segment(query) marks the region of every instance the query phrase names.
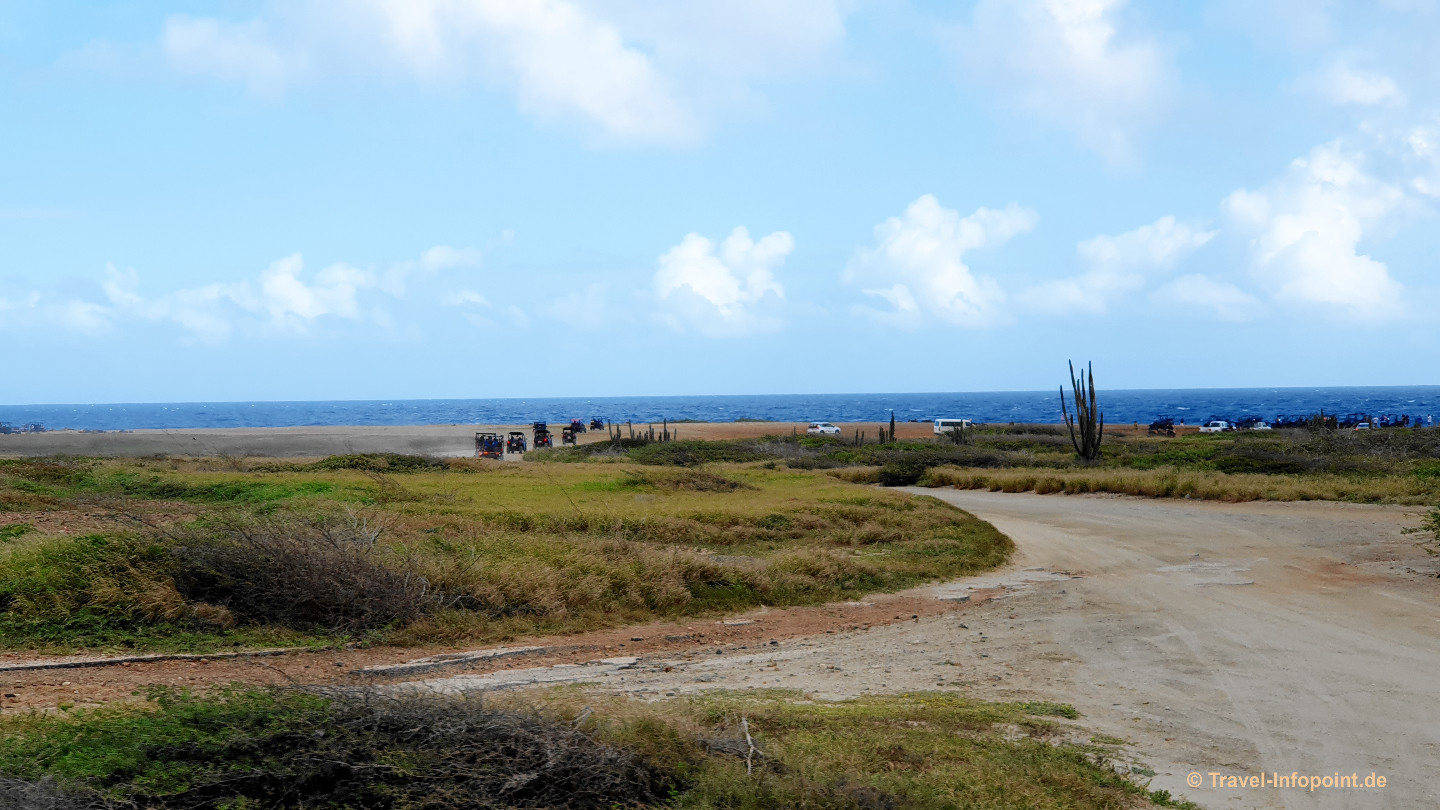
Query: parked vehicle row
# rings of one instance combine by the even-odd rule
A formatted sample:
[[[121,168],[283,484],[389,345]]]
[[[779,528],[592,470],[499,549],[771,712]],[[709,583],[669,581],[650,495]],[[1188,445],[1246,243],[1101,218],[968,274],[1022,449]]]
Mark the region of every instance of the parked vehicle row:
[[[500,459],[507,454],[525,454],[529,449],[553,448],[553,436],[546,421],[532,422],[530,438],[524,431],[509,431],[507,436],[494,432],[479,432],[475,433],[476,457]],[[589,422],[576,418],[562,429],[562,444],[569,445],[577,444],[577,435],[588,430],[604,429],[606,422],[596,417]]]

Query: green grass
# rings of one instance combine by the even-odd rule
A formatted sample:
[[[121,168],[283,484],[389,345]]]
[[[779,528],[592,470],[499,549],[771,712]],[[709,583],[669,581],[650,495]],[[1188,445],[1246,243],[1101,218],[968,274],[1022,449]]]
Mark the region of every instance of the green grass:
[[[257,469],[227,469],[227,461],[89,461],[12,464],[0,478],[0,495],[17,482],[52,487],[53,509],[93,510],[92,481],[189,505],[190,517],[159,531],[120,524],[115,530],[81,537],[28,533],[0,544],[0,649],[202,649],[258,639],[327,644],[344,637],[403,644],[501,641],[521,635],[570,632],[666,617],[706,615],[755,607],[815,604],[988,570],[1007,559],[1012,543],[991,526],[937,500],[869,490],[815,472],[718,465],[700,469],[628,464],[459,464],[438,468],[419,466],[394,476],[341,463],[329,470],[256,464]],[[343,627],[274,618],[295,615],[260,593],[252,572],[266,566],[264,552],[236,552],[235,520],[242,534],[286,532],[324,523],[319,535],[344,530],[349,520],[383,527],[378,540],[326,551],[324,538],[282,548],[290,567],[315,571],[315,588],[340,603],[357,579],[325,573],[341,563],[379,583],[377,570],[428,584],[423,616],[386,621],[383,617],[408,615],[391,608]],[[155,502],[131,497],[122,508],[144,514]],[[327,562],[306,564],[310,547]]]
[[[148,702],[0,719],[0,776],[35,783],[48,777],[63,789],[151,807],[467,806],[463,792],[485,787],[493,802],[503,786],[533,784],[532,791],[556,790],[556,798],[514,793],[494,806],[544,805],[573,807],[666,806],[681,808],[1011,808],[1076,810],[1188,805],[1122,776],[1107,763],[1114,745],[1074,724],[1058,725],[1051,717],[1075,717],[1074,709],[1063,705],[989,703],[936,692],[818,703],[793,692],[716,693],[659,703],[631,702],[567,689],[481,701],[418,696],[323,695],[292,690],[233,687],[204,696],[168,690],[152,691]],[[758,751],[751,755],[739,725],[743,717]],[[593,795],[580,796],[565,780],[576,780]]]
[[[1019,425],[981,427],[967,434],[967,443],[958,446],[946,438],[855,444],[853,437],[782,436],[710,442],[596,444],[554,451],[546,458],[574,461],[624,461],[680,467],[718,459],[750,460],[772,468],[827,470],[842,480],[891,486],[925,484],[1016,491],[1059,492],[1115,492],[1160,497],[1188,497],[1230,500],[1334,500],[1371,503],[1432,504],[1440,500],[1440,430],[1394,429],[1364,432],[1312,433],[1302,430],[1184,435],[1172,438],[1130,435],[1107,435],[1099,461],[1080,462],[1061,428]]]
[[[35,527],[31,524],[23,522],[19,522],[7,525],[0,526],[0,542],[3,542],[19,538],[34,531]]]

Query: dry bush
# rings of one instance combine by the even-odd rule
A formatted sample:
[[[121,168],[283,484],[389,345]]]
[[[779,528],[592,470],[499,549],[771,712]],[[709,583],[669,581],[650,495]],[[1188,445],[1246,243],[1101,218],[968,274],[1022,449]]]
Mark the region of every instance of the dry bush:
[[[267,808],[544,808],[579,810],[662,805],[680,786],[675,767],[658,764],[639,752],[523,706],[491,707],[479,695],[456,697],[415,690],[384,693],[370,690],[245,689],[234,687],[200,694],[154,689],[151,711],[107,710],[31,721],[0,749],[0,808],[48,810]]]
[[[186,599],[223,608],[243,622],[278,625],[295,629],[352,632],[411,621],[445,604],[445,597],[407,562],[394,568],[383,563],[375,545],[382,531],[355,517],[281,515],[257,517],[231,514],[170,535],[170,553],[174,559],[176,588]]]
[[[51,779],[45,778],[34,782],[11,778],[0,775],[0,810],[107,810],[118,806],[96,794],[61,790]]]
[[[633,471],[626,473],[625,484],[638,488],[651,488],[664,491],[679,492],[685,491],[700,492],[731,492],[743,489],[754,490],[756,487],[698,468],[680,468],[680,469],[660,471]]]
[[[487,708],[480,696],[456,699],[416,690],[385,695],[367,691],[332,697],[330,724],[339,751],[314,752],[304,758],[316,763],[333,756],[357,774],[365,772],[379,748],[399,749],[409,755],[419,778],[407,778],[406,769],[378,766],[389,806],[468,807],[603,808],[662,804],[676,786],[673,775],[630,751],[600,742],[574,726],[547,719],[533,710]],[[360,744],[353,747],[345,746],[350,739]]]

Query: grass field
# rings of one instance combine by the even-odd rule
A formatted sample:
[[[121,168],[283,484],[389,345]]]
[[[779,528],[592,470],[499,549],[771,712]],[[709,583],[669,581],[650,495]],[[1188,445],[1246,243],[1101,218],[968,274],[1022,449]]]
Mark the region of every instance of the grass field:
[[[885,443],[857,442],[855,437],[775,436],[757,440],[601,443],[549,452],[549,459],[575,461],[616,461],[661,466],[693,466],[722,461],[792,469],[821,469],[840,479],[860,483],[943,486],[1041,492],[1110,492],[1157,497],[1189,497],[1228,500],[1334,500],[1373,503],[1433,504],[1440,500],[1440,430],[1389,429],[1364,432],[1314,432],[1294,430],[1157,437],[1130,434],[1107,436],[1099,461],[1079,461],[1062,426],[994,426],[971,430],[962,444],[945,437]]]
[[[0,521],[17,528],[0,531],[0,648],[59,651],[78,648],[200,650],[236,645],[319,644],[350,640],[405,644],[494,641],[522,634],[566,632],[655,618],[718,613],[759,606],[818,603],[986,570],[1006,559],[1011,543],[990,526],[938,501],[857,486],[815,472],[726,465],[704,469],[526,463],[436,462],[405,457],[342,457],[311,464],[243,463],[220,460],[130,461],[0,461]]]
[[[328,807],[777,808],[1026,808],[1030,810],[1191,806],[1145,789],[1109,765],[1115,740],[1091,739],[1080,726],[1058,720],[1077,716],[1066,705],[986,703],[948,694],[922,693],[818,703],[792,692],[720,693],[650,704],[589,695],[571,688],[521,696],[444,698],[415,693],[389,695],[230,687],[203,696],[170,690],[153,690],[148,703],[0,719],[0,804],[56,808],[140,806],[154,808]]]

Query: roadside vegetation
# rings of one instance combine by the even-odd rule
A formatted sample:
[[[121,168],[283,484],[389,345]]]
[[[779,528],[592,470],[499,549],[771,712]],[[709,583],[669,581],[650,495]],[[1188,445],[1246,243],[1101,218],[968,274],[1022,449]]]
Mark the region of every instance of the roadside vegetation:
[[[654,619],[849,599],[990,569],[1008,558],[1011,542],[988,524],[938,501],[856,486],[816,472],[727,464],[687,466],[524,464],[351,455],[300,464],[219,459],[127,461],[76,460],[0,461],[0,648],[59,652],[81,648],[167,651],[348,643],[483,643],[532,634],[563,633]]]
[[[1109,492],[1157,497],[1188,497],[1236,501],[1321,499],[1373,503],[1430,504],[1440,498],[1440,429],[1393,429],[1370,431],[1282,430],[1160,437],[1108,431],[1095,461],[1080,459],[1064,426],[998,425],[969,429],[962,436],[880,443],[857,441],[858,437],[774,436],[761,439],[651,443],[639,441],[604,442],[546,452],[547,460],[623,462],[662,466],[695,466],[721,462],[824,471],[847,481],[888,485],[953,486],[1007,491],[1066,492]]]
[[[257,689],[235,686],[198,694],[156,688],[145,702],[0,719],[0,805],[54,808],[548,807],[805,808],[1085,808],[1191,807],[1160,792],[1150,793],[1111,764],[1112,746],[1059,719],[1076,715],[1064,705],[985,703],[947,694],[925,693],[827,703],[789,692],[716,693],[658,703],[629,702],[568,689],[522,695],[444,697],[426,693],[318,692],[294,688]]]

